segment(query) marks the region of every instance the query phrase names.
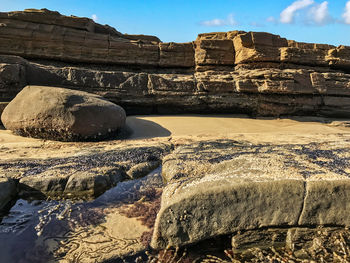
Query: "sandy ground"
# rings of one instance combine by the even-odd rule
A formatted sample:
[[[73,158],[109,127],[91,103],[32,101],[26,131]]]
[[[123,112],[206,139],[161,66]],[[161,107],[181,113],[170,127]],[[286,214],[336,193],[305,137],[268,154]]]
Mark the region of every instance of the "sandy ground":
[[[59,157],[75,154],[78,155],[95,148],[110,150],[124,145],[133,144],[145,144],[171,140],[175,143],[184,143],[194,140],[198,140],[227,138],[239,140],[247,140],[253,143],[263,142],[288,143],[306,143],[311,141],[328,140],[336,140],[341,136],[345,136],[350,138],[350,120],[338,120],[310,117],[301,117],[290,119],[276,119],[268,118],[254,119],[243,116],[229,115],[183,115],[179,116],[129,116],[127,119],[127,126],[131,134],[128,139],[122,140],[116,140],[93,143],[67,143],[42,140],[22,137],[14,135],[9,131],[0,128],[0,160],[19,158],[36,158]]]
[[[167,138],[176,144],[187,143],[193,140],[231,139],[248,141],[252,143],[274,143],[291,144],[308,143],[312,141],[320,141],[329,140],[336,141],[341,136],[350,137],[350,120],[331,119],[312,117],[300,117],[279,119],[267,118],[253,119],[245,116],[229,115],[183,115],[181,116],[130,116],[127,120],[127,125],[133,132],[130,139],[137,140],[148,138]]]
[[[131,138],[138,139],[152,137],[158,137],[171,136],[175,137],[184,136],[228,136],[238,134],[259,134],[263,133],[286,134],[325,134],[350,132],[350,128],[343,127],[339,124],[343,122],[330,119],[311,117],[302,117],[291,119],[276,119],[268,118],[254,119],[246,117],[231,115],[185,115],[181,116],[132,116],[127,118],[127,124],[133,131]],[[340,126],[336,126],[337,122]]]

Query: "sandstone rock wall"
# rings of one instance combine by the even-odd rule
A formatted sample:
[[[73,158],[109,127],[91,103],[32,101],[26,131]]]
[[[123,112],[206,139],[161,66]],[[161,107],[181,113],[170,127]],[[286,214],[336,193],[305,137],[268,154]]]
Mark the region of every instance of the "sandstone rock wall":
[[[108,26],[102,26],[87,18],[67,17],[48,10],[27,10],[20,12],[0,13],[0,84],[0,102],[10,101],[25,85],[51,85],[83,90],[99,94],[125,107],[128,113],[227,112],[277,116],[287,114],[300,114],[348,116],[350,107],[350,47],[294,42],[269,33],[236,31],[201,34],[191,43],[162,43],[157,37],[149,36],[123,34]]]
[[[159,45],[160,40],[156,37],[140,35],[124,35],[109,26],[103,26],[94,22],[90,19],[86,18],[71,17],[63,16],[58,13],[47,10],[34,10],[31,9],[20,12],[0,13],[0,53],[7,54],[16,55],[31,59],[36,58],[72,62],[95,63],[103,63],[131,65],[157,66],[160,64],[168,66],[194,66],[185,61],[184,65],[180,63],[185,54],[190,59],[194,52],[192,47],[188,55],[188,44],[176,44],[175,47],[167,45]],[[176,54],[172,54],[175,58],[168,57],[166,53],[173,52],[174,48]]]

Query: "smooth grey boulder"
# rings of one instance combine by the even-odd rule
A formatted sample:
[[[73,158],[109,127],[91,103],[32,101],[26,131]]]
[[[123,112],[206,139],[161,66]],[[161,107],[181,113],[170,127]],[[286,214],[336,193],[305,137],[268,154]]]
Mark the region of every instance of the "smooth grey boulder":
[[[126,116],[125,111],[119,106],[97,95],[85,92],[55,87],[39,86],[27,86],[14,98],[4,110],[1,116],[2,122],[6,128],[19,135],[37,138],[67,141],[97,140],[116,136],[116,132],[125,124]]]

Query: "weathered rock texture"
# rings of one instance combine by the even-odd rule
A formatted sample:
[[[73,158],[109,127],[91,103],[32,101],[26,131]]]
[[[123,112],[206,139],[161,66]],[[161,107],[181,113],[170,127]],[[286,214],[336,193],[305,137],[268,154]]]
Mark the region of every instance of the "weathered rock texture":
[[[17,55],[29,58],[46,58],[65,61],[69,61],[97,63],[120,63],[131,62],[131,64],[147,64],[152,65],[158,62],[159,55],[157,42],[160,41],[156,38],[148,38],[144,36],[125,36],[108,26],[104,26],[94,23],[91,19],[74,17],[65,17],[56,12],[45,10],[27,10],[23,12],[0,13],[0,19],[1,25],[0,30],[1,34],[0,49],[2,53]]]
[[[348,116],[350,111],[350,47],[303,43],[292,41],[267,33],[237,31],[201,34],[191,43],[162,43],[157,37],[123,34],[108,26],[99,25],[87,18],[68,17],[46,10],[26,10],[21,12],[0,13],[0,84],[0,101],[8,103],[26,85],[58,86],[82,90],[99,94],[120,105],[129,113],[139,113],[224,112],[268,116],[291,115],[315,115]]]
[[[125,125],[126,116],[124,110],[119,106],[97,95],[85,92],[55,87],[35,86],[27,86],[14,98],[4,110],[1,116],[2,123],[4,124],[5,128],[11,130],[17,134],[39,138],[68,141],[86,140],[116,137],[118,130]]]
[[[78,149],[59,157],[45,158],[31,157],[33,158],[2,160],[0,162],[0,211],[4,204],[10,201],[12,197],[17,195],[17,189],[20,198],[70,198],[89,198],[98,196],[117,184],[122,181],[132,179],[128,176],[135,173],[137,169],[137,177],[143,177],[161,165],[162,158],[170,152],[172,147],[170,143],[164,143],[144,142],[140,145],[131,143],[130,144],[118,145],[115,140],[111,146],[102,142],[97,145],[92,143],[75,143]],[[62,145],[52,147],[59,149],[64,152],[64,146],[62,142]],[[141,165],[147,169],[139,169]],[[17,185],[13,182],[17,181]]]
[[[163,177],[168,183],[163,192],[161,208],[156,221],[152,242],[154,248],[164,248],[169,245],[174,247],[193,243],[222,235],[227,235],[243,230],[251,230],[272,227],[301,227],[326,225],[337,226],[350,226],[349,205],[350,175],[349,164],[349,140],[339,138],[336,142],[332,141],[306,144],[255,144],[230,140],[206,141],[178,147],[174,152],[163,159]]]
[[[300,228],[269,228],[257,230],[242,231],[233,235],[232,240],[232,245],[233,253],[238,262],[264,262],[271,254],[275,256],[275,261],[311,261],[318,262],[322,261],[329,262],[334,262],[338,254],[342,254],[342,247],[349,247],[348,231],[346,228],[334,227],[304,228]]]

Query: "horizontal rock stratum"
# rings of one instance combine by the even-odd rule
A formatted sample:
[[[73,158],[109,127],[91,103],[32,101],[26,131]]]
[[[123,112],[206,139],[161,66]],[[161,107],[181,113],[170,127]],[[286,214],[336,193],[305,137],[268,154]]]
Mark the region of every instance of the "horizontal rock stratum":
[[[110,26],[98,24],[87,18],[69,17],[47,10],[30,10],[16,12],[0,13],[0,102],[9,102],[26,85],[56,86],[81,90],[101,95],[126,109],[128,114],[171,113],[244,113],[263,116],[303,115],[349,116],[350,109],[350,47],[296,42],[268,33],[235,31],[200,34],[195,41],[187,43],[163,43],[156,37],[151,36],[122,34]]]

